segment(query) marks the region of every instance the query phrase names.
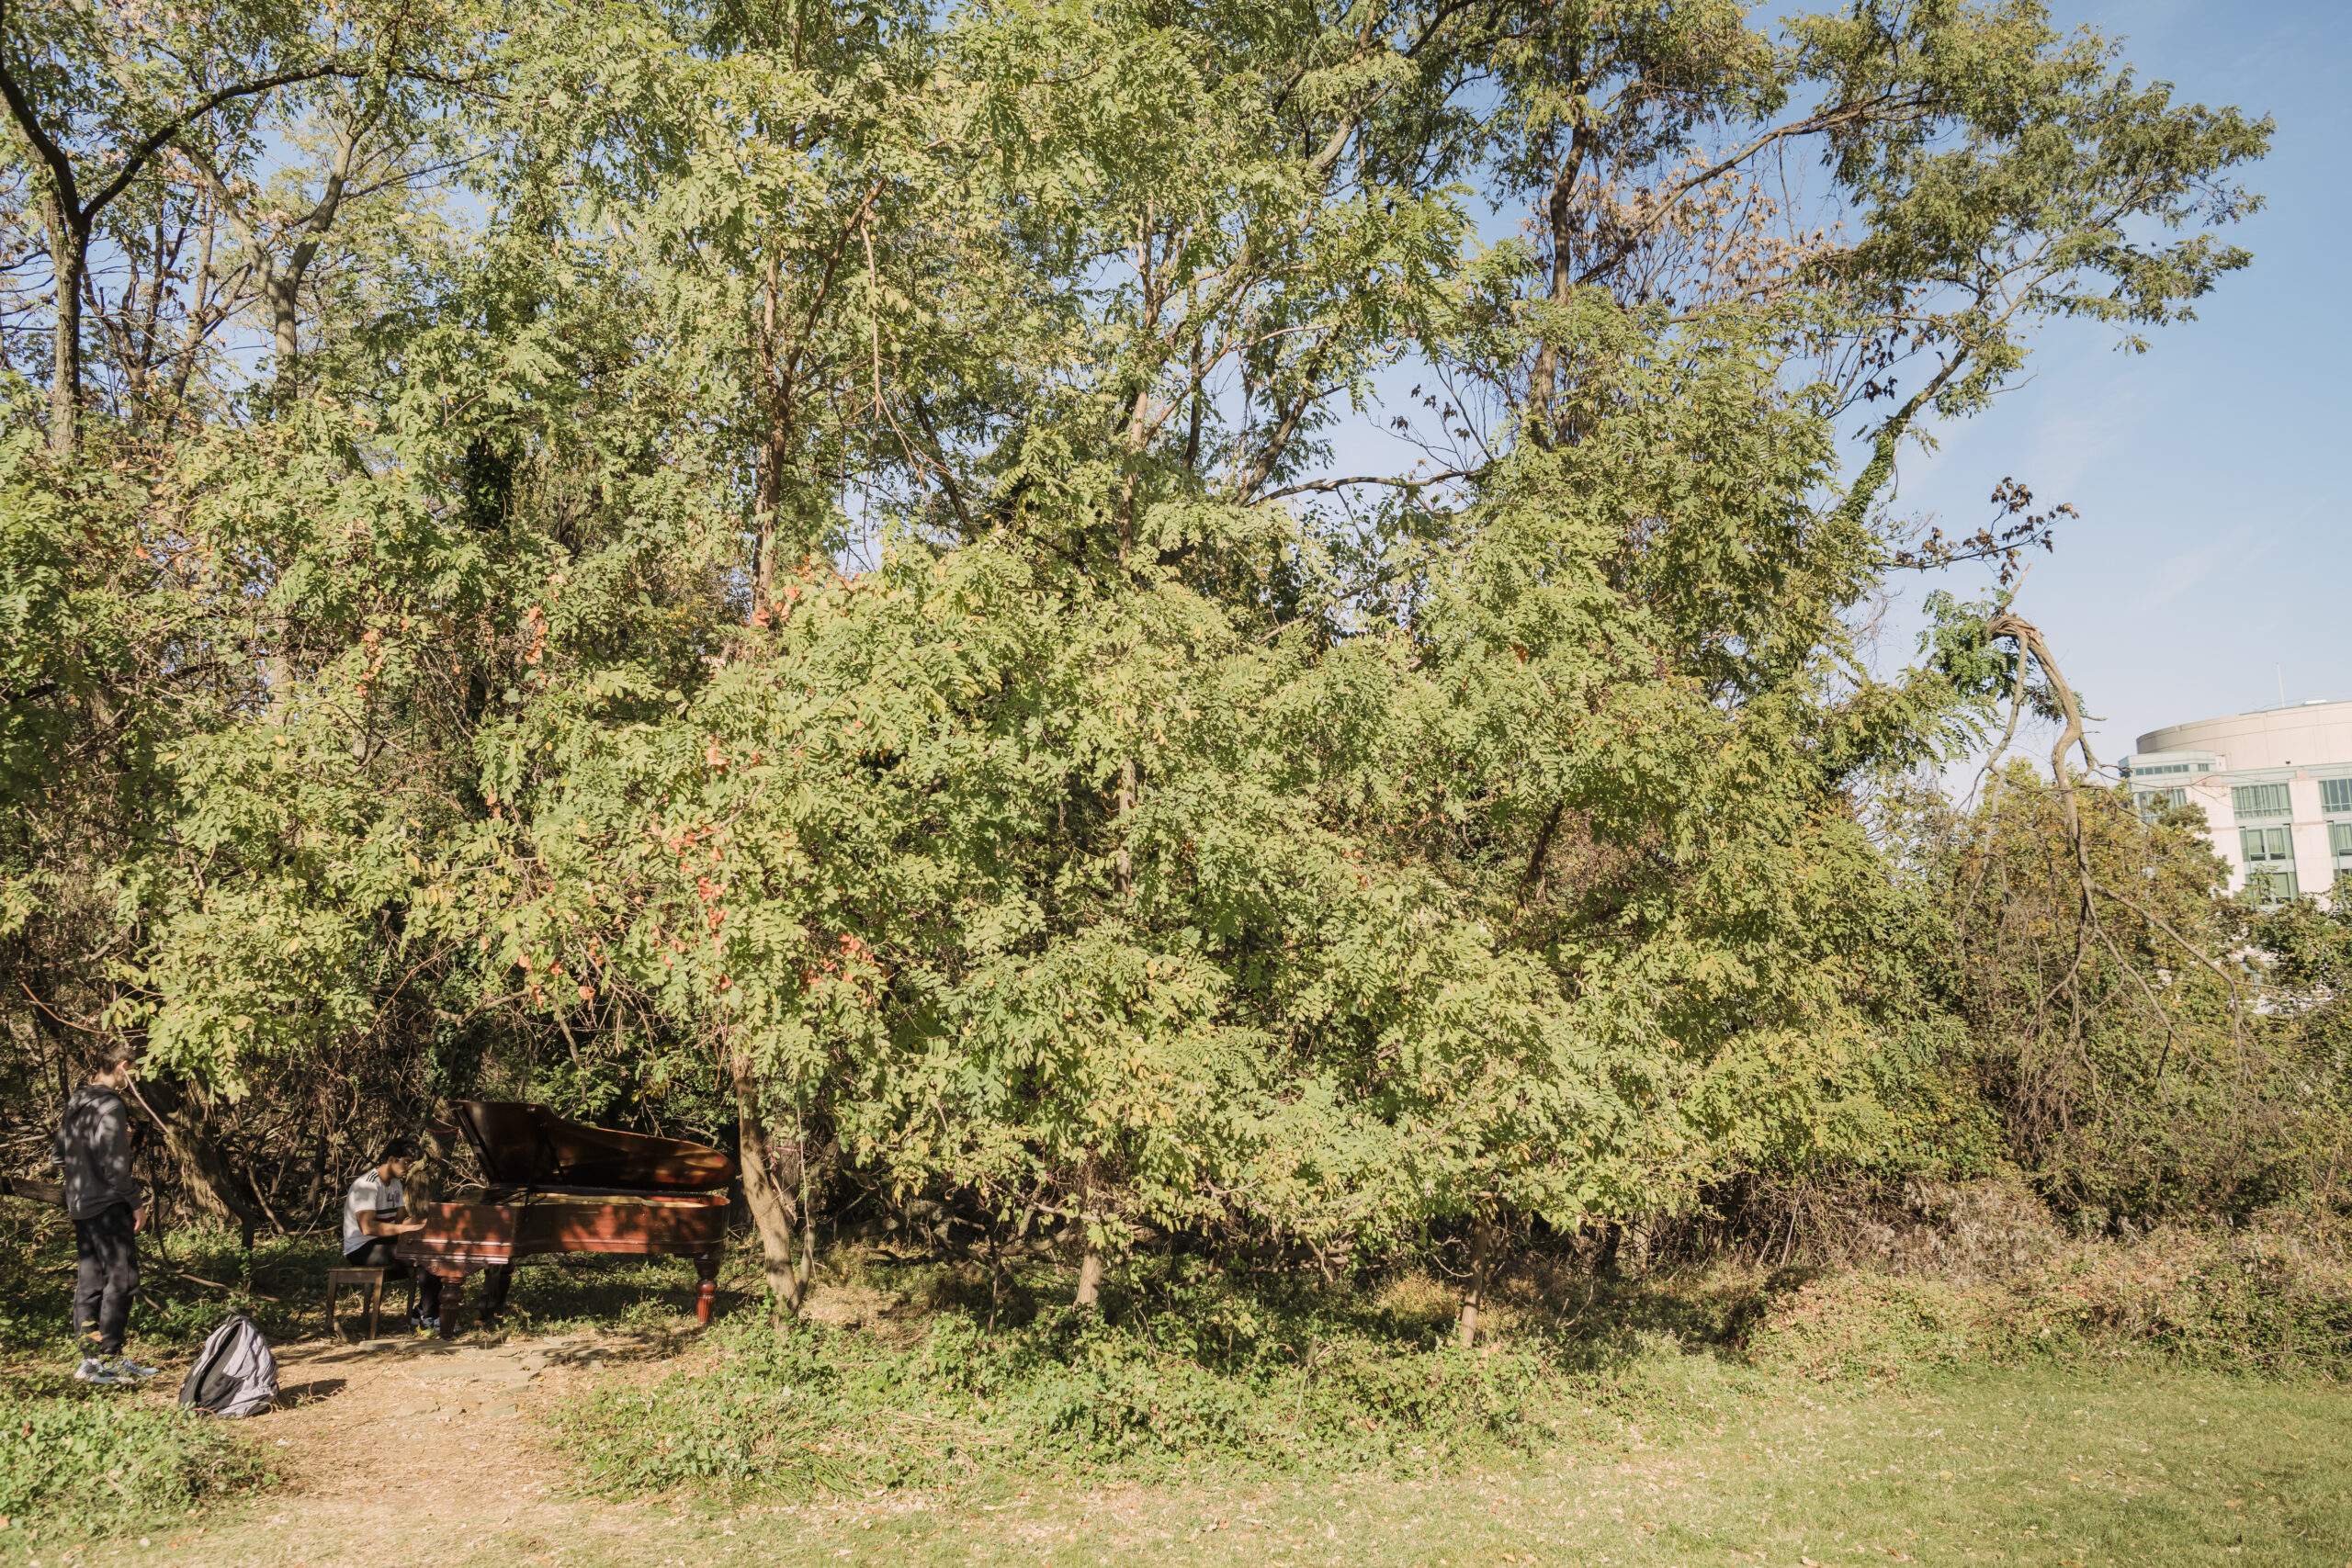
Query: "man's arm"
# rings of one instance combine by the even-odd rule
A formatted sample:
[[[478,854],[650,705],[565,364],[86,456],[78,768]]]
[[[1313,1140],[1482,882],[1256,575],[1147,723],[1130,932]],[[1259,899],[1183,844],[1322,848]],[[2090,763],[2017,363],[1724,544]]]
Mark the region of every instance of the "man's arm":
[[[363,1174],[351,1190],[347,1201],[356,1212],[356,1221],[362,1235],[371,1237],[395,1237],[422,1228],[423,1223],[384,1218],[381,1211],[390,1201],[390,1186],[374,1170]]]
[[[424,1229],[425,1221],[387,1221],[369,1211],[361,1211],[356,1217],[361,1233],[370,1236],[391,1237]]]
[[[104,1190],[133,1209],[134,1229],[143,1226],[145,1215],[144,1198],[132,1174],[128,1105],[119,1093],[100,1103],[95,1149],[94,1174]]]

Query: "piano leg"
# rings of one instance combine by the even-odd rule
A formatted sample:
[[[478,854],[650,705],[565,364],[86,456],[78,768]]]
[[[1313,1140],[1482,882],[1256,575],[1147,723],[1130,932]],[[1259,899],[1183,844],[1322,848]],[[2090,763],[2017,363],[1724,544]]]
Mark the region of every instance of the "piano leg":
[[[458,1318],[462,1306],[466,1274],[460,1272],[452,1277],[444,1277],[441,1291],[438,1337],[445,1340],[456,1337]]]
[[[485,1291],[480,1316],[485,1327],[503,1316],[513,1273],[512,1266],[492,1266],[485,1270]]]
[[[707,1326],[712,1320],[715,1303],[716,1285],[719,1257],[717,1251],[695,1256],[698,1281],[695,1313],[699,1325]]]

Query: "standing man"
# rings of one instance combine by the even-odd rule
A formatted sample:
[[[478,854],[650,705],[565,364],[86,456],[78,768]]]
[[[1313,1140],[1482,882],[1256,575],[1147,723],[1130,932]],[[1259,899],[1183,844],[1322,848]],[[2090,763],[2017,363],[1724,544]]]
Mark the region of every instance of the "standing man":
[[[405,1181],[416,1157],[416,1146],[406,1138],[396,1138],[388,1145],[376,1164],[361,1173],[347,1191],[343,1218],[343,1248],[346,1262],[353,1267],[386,1269],[389,1278],[412,1277],[409,1269],[393,1257],[393,1238],[424,1228],[424,1222],[404,1220]],[[423,1272],[413,1287],[409,1318],[413,1326],[422,1331],[438,1327],[441,1280]]]
[[[99,1072],[70,1098],[52,1144],[53,1161],[63,1168],[67,1209],[75,1227],[77,1255],[76,1287],[73,1303],[74,1326],[83,1352],[75,1378],[100,1385],[131,1382],[153,1376],[156,1370],[130,1361],[121,1355],[129,1314],[139,1280],[136,1235],[147,1217],[143,1199],[131,1176],[129,1112],[123,1095],[131,1083],[138,1053],[130,1043],[118,1041],[106,1047]]]

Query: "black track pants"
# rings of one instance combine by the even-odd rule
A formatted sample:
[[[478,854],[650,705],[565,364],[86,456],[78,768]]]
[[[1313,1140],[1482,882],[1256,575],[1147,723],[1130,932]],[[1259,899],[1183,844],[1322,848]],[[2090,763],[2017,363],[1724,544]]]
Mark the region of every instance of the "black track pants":
[[[351,1267],[387,1269],[390,1279],[409,1278],[413,1280],[412,1299],[417,1302],[424,1317],[438,1318],[442,1281],[437,1277],[419,1271],[413,1272],[394,1257],[392,1238],[379,1236],[371,1238],[360,1248],[346,1255],[345,1262]]]
[[[131,1303],[140,1280],[132,1205],[113,1204],[74,1223],[77,1250],[76,1287],[73,1305],[76,1333],[86,1342],[95,1333],[97,1354],[113,1356],[120,1354]]]

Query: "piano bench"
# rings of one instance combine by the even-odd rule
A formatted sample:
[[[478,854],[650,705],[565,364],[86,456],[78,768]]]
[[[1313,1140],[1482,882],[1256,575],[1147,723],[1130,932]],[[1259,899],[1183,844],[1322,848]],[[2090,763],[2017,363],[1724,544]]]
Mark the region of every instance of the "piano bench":
[[[390,1270],[383,1268],[345,1268],[330,1269],[327,1275],[326,1327],[329,1338],[336,1337],[335,1308],[337,1294],[345,1287],[357,1288],[364,1292],[368,1322],[368,1338],[379,1337],[380,1310],[384,1284]]]

